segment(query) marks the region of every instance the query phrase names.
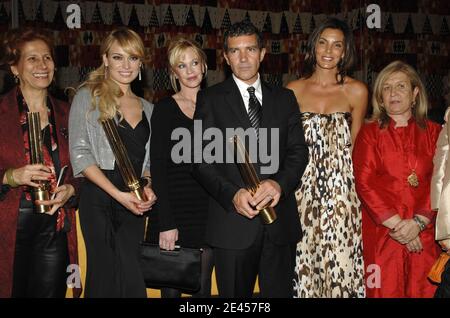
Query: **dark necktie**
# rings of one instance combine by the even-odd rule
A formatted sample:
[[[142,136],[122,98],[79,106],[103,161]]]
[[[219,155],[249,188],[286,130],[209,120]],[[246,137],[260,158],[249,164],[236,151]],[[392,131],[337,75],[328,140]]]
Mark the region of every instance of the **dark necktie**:
[[[255,94],[255,88],[251,86],[247,88],[247,92],[248,91],[250,96],[249,99],[249,103],[248,107],[249,107],[248,113],[251,125],[255,129],[258,139],[259,137],[259,130],[261,118],[261,113],[262,107]]]

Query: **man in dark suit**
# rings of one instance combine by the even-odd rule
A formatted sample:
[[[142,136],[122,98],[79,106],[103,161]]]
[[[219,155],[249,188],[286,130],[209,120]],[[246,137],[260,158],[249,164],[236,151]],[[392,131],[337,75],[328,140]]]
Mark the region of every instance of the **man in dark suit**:
[[[292,297],[296,245],[301,237],[301,230],[294,191],[298,186],[308,158],[308,151],[304,139],[299,110],[294,94],[289,90],[279,87],[273,87],[262,81],[258,71],[265,54],[260,33],[251,23],[239,22],[232,25],[224,34],[224,56],[233,73],[231,77],[223,82],[199,92],[194,119],[201,119],[203,130],[214,127],[219,129],[225,135],[226,129],[235,128],[251,129],[259,135],[259,148],[263,143],[270,149],[279,150],[270,154],[279,160],[279,165],[273,174],[261,173],[262,161],[259,155],[255,164],[261,183],[257,191],[253,196],[246,189],[238,169],[235,163],[210,163],[206,160],[194,164],[193,174],[210,194],[209,214],[206,237],[207,243],[214,247],[216,275],[220,297],[251,297],[258,274],[261,297]],[[265,226],[258,216],[258,211],[271,201],[279,217],[271,224]],[[261,133],[265,129],[267,134]]]

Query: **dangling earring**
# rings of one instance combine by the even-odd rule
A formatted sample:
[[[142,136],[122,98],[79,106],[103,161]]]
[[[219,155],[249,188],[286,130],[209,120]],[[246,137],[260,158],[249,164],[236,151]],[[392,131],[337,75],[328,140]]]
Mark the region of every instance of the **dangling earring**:
[[[141,66],[139,67],[139,71],[138,78],[140,82],[142,78],[141,77],[141,73],[142,63]]]
[[[16,84],[19,84],[20,81],[18,75],[14,74],[14,80]]]
[[[417,101],[413,100],[411,106],[411,108],[414,108],[416,104],[416,102]]]
[[[104,79],[107,79],[108,77],[108,67],[109,66],[105,65],[105,70]]]

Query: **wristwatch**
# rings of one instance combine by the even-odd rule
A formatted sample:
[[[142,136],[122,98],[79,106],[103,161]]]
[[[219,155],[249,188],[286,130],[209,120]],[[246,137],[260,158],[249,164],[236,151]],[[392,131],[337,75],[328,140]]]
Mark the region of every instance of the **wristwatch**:
[[[426,224],[417,216],[414,216],[413,219],[418,225],[420,230],[421,233],[426,227]]]

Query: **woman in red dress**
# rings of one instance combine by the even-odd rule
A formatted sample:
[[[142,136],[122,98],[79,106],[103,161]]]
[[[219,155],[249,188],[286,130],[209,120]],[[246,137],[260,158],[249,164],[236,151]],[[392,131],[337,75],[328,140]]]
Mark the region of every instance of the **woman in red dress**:
[[[366,270],[366,289],[368,297],[432,297],[436,288],[427,279],[427,274],[439,253],[439,248],[434,239],[434,223],[435,215],[430,206],[430,185],[433,169],[432,162],[437,140],[441,127],[425,118],[428,105],[425,89],[416,71],[405,63],[396,61],[383,68],[375,82],[372,101],[374,110],[372,120],[362,128],[357,138],[353,154],[354,171],[356,180],[356,189],[363,204],[363,251]]]

